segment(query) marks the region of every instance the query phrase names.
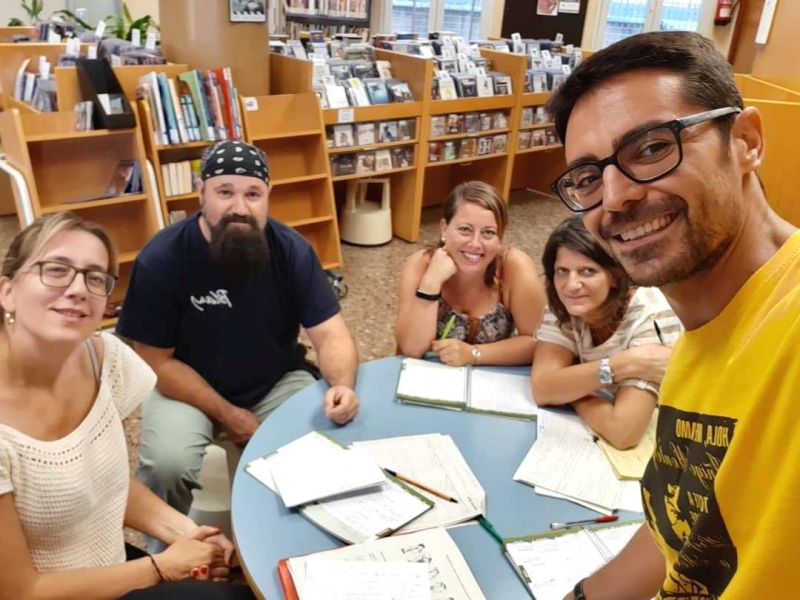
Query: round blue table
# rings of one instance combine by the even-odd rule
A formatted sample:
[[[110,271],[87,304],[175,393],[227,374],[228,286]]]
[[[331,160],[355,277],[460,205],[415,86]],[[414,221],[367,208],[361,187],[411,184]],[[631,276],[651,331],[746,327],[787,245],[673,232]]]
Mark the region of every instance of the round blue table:
[[[232,526],[240,561],[256,594],[269,600],[281,600],[283,595],[276,568],[280,559],[341,547],[341,542],[318,528],[294,510],[286,509],[277,495],[243,470],[250,461],[265,455],[313,430],[324,431],[343,443],[416,434],[439,433],[451,436],[486,492],[487,518],[504,538],[546,531],[551,521],[565,521],[597,517],[596,513],[570,502],[537,495],[533,488],[512,480],[513,475],[536,438],[536,423],[487,415],[407,405],[398,402],[395,397],[402,357],[392,357],[361,364],[356,389],[361,402],[359,414],[354,421],[343,427],[336,426],[323,413],[321,402],[328,385],[322,380],[291,397],[263,423],[245,448],[234,477],[231,508]],[[463,554],[487,599],[529,600],[530,596],[504,555],[500,545],[480,526],[470,525],[447,530]],[[529,368],[501,368],[505,372],[529,374]]]

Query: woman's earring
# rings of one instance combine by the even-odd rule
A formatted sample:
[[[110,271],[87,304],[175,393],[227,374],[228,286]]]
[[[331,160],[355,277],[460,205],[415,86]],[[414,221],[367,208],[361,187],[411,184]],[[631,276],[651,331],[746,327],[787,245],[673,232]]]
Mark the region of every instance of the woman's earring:
[[[6,311],[4,315],[5,318],[8,324],[13,324],[15,323],[15,319],[14,315],[10,312]]]
[[[440,243],[444,245],[446,242],[445,238],[446,237],[442,236],[440,241],[442,242]]]

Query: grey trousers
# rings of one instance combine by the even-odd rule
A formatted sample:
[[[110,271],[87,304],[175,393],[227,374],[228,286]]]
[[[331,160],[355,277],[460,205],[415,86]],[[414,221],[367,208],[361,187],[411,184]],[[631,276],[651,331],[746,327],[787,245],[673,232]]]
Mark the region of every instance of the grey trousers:
[[[207,446],[215,441],[226,450],[229,473],[232,481],[242,450],[231,442],[217,424],[198,409],[186,403],[168,398],[154,390],[143,404],[140,452],[136,477],[164,501],[184,514],[189,512],[192,502],[192,490],[202,488],[198,478]],[[263,422],[273,411],[291,396],[315,381],[311,374],[302,370],[287,372],[271,390],[264,399],[250,409],[259,421]],[[148,550],[155,551],[163,547],[148,539]]]

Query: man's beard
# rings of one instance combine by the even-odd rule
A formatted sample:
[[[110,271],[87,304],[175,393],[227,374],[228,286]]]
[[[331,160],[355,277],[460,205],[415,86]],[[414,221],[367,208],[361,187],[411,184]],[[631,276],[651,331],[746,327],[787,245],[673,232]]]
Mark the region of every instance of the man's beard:
[[[260,274],[266,267],[269,260],[269,248],[264,232],[252,216],[231,214],[223,216],[215,225],[208,224],[211,232],[210,249],[210,256],[213,261],[223,268],[226,274],[235,279],[241,279],[251,275]],[[236,225],[238,222],[247,226]]]
[[[647,202],[633,203],[625,212],[613,213],[610,219],[601,225],[600,232],[608,250],[618,260],[635,284],[643,286],[663,286],[688,280],[713,267],[729,248],[735,234],[736,224],[741,217],[737,212],[738,205],[724,207],[730,212],[715,216],[712,212],[720,210],[719,205],[708,198],[700,198],[695,202],[691,217],[686,202],[676,195]],[[629,224],[642,223],[671,212],[673,220],[667,227],[681,228],[683,233],[673,232],[667,237],[642,247],[625,251],[615,244],[609,244],[611,231],[619,231]]]

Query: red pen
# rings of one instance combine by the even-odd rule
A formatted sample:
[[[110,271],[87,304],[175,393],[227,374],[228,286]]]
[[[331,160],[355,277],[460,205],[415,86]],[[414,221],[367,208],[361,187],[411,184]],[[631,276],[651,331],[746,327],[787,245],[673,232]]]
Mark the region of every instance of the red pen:
[[[554,522],[550,523],[550,529],[561,529],[571,527],[577,525],[606,523],[618,521],[619,517],[615,515],[610,516],[606,516],[590,519],[567,522]]]

